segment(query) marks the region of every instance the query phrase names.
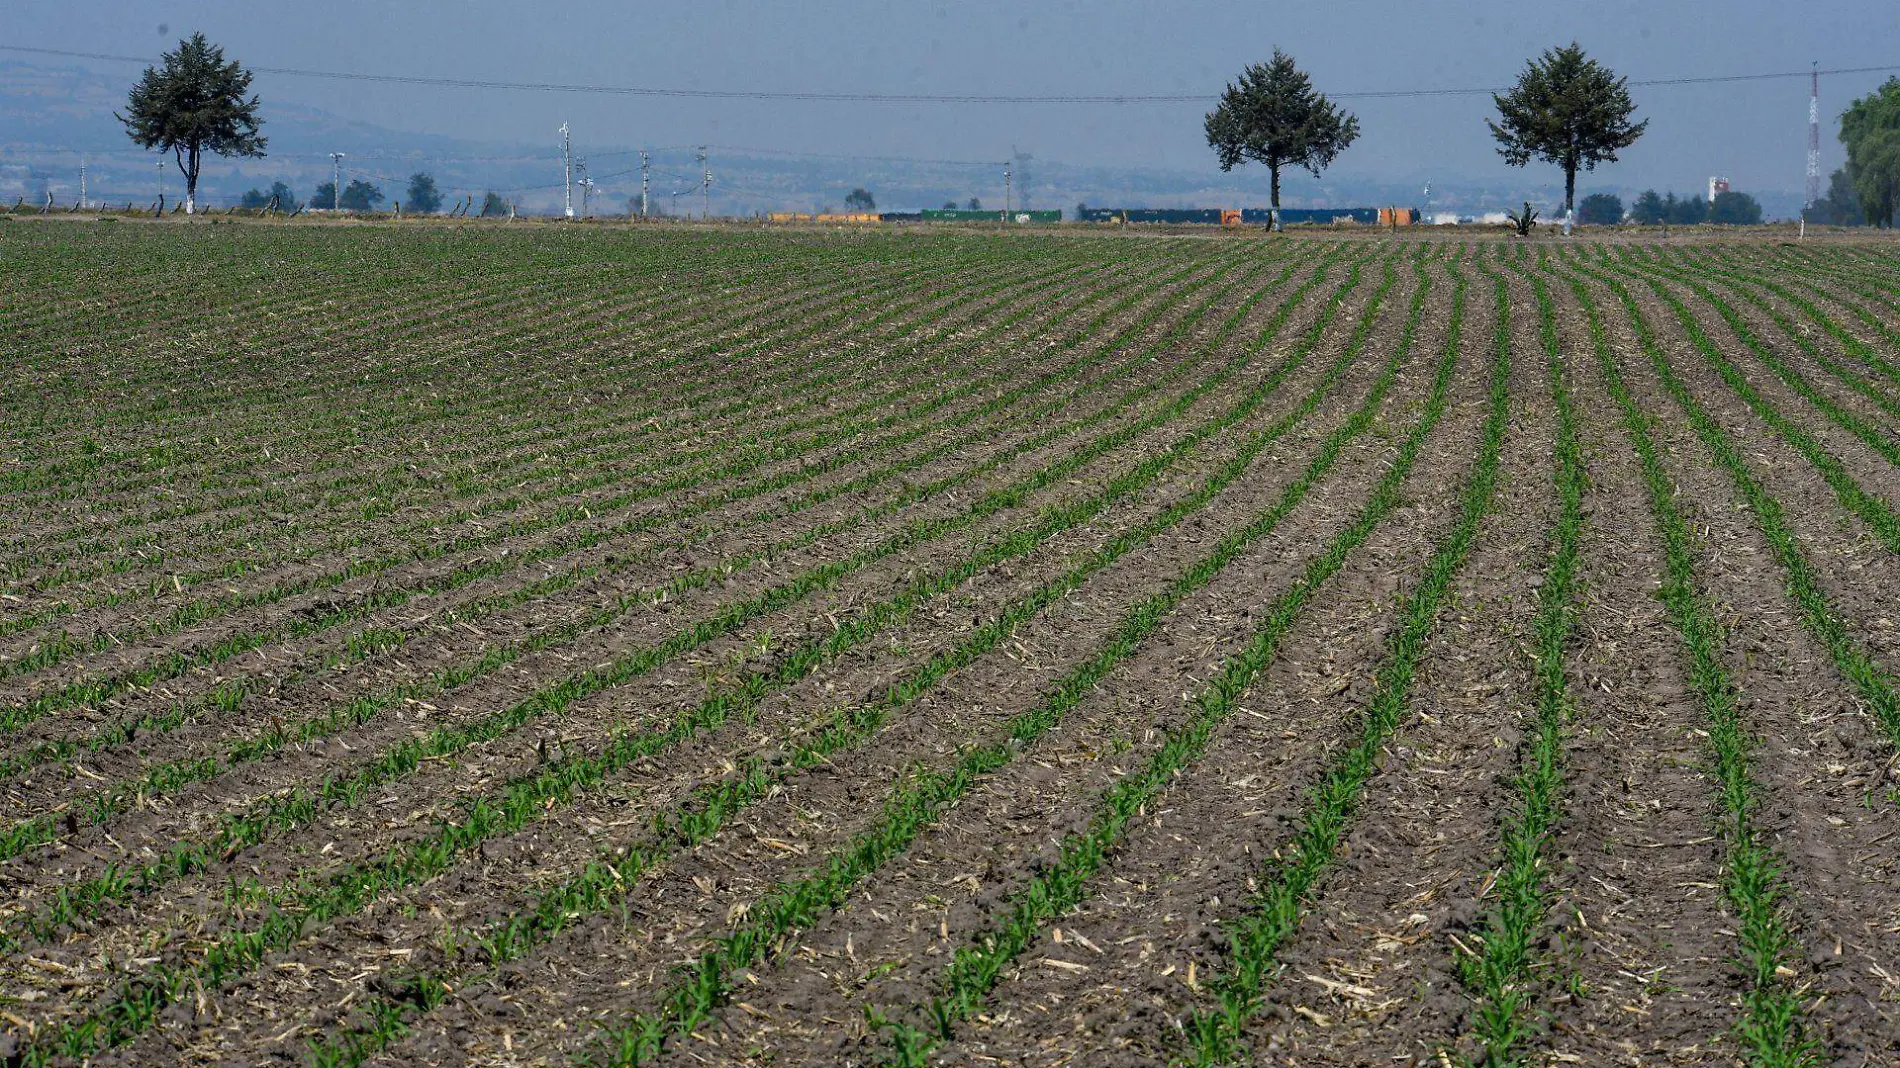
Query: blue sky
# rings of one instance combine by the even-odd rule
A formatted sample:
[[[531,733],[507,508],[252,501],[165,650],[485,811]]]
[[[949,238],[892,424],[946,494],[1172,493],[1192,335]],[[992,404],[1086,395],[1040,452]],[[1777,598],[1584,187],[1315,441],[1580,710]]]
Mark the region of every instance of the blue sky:
[[[200,29],[249,64],[368,72],[719,89],[961,93],[1216,93],[1242,65],[1286,48],[1327,91],[1507,85],[1529,54],[1573,39],[1632,79],[1714,75],[1900,63],[1900,4],[1867,0],[1558,3],[1488,0],[1410,3],[1339,0],[1323,5],[1210,1],[876,3],[860,0],[769,4],[716,0],[658,6],[579,0],[542,4],[480,0],[437,3],[96,0],[86,4],[23,2],[5,14],[6,44],[153,56],[183,33]],[[1199,131],[1203,105],[912,105],[674,99],[413,88],[260,75],[257,88],[267,100],[299,102],[397,129],[540,142],[569,120],[580,143],[672,145],[705,142],[749,148],[945,158],[1003,158],[1013,146],[1065,163],[1216,170]],[[1804,80],[1636,90],[1650,132],[1604,179],[1617,184],[1695,189],[1711,173],[1729,174],[1740,188],[1797,190],[1802,186],[1807,102]],[[1502,172],[1483,122],[1490,105],[1482,96],[1345,101],[1362,118],[1363,138],[1336,166],[1341,175],[1393,180],[1437,174],[1482,175]],[[1823,87],[1825,117],[1882,80],[1873,74],[1831,78]],[[1827,168],[1840,160],[1831,121],[1824,128]]]

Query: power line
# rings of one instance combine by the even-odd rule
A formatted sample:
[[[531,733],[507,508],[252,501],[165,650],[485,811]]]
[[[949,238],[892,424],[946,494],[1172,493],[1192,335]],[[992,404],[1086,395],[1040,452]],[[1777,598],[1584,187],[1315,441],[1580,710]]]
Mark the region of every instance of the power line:
[[[876,162],[925,166],[994,167],[1000,160],[960,160],[901,156],[828,153],[711,144],[710,149],[740,157],[771,157],[852,162]],[[523,167],[547,165],[548,155],[464,156],[434,156],[382,151],[352,153],[352,159],[410,166],[429,165],[501,165]],[[42,153],[120,157],[149,161],[150,152],[134,148],[110,148],[34,143],[34,147]],[[662,153],[694,151],[697,146],[672,146],[654,149],[627,149],[591,153],[589,158],[597,161],[646,154],[653,157]],[[272,162],[301,161],[320,162],[328,160],[328,152],[271,152]],[[655,170],[654,174],[666,174],[686,183],[699,180],[679,173]],[[520,187],[518,191],[559,188],[555,183]],[[392,182],[399,179],[364,171],[360,173]],[[638,172],[637,166],[614,172],[614,176]],[[595,175],[596,180],[603,180],[610,175]]]
[[[284,76],[463,89],[551,92],[701,99],[812,102],[920,104],[1135,104],[1210,103],[1217,94],[914,94],[692,89],[413,76],[257,66],[248,68],[254,72]],[[1817,72],[1813,70],[1631,80],[1630,86],[1652,88],[1736,83],[1810,77]],[[1327,93],[1335,99],[1391,99],[1489,95],[1506,91],[1508,87],[1474,87],[1350,91]],[[0,51],[105,61],[150,64],[150,58],[1,44]],[[1900,64],[1819,70],[1820,75],[1882,73],[1900,70]]]

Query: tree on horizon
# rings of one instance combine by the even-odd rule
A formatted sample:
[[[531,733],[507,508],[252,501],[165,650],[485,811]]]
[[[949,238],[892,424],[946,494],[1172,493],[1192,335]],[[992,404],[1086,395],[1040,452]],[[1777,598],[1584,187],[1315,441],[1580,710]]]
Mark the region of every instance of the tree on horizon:
[[[1338,109],[1327,97],[1313,89],[1309,76],[1299,69],[1293,58],[1276,47],[1270,62],[1248,65],[1236,82],[1228,84],[1215,111],[1206,114],[1203,129],[1224,173],[1250,160],[1269,169],[1273,226],[1279,228],[1281,171],[1290,165],[1306,169],[1317,178],[1360,134],[1356,116]]]
[[[1548,50],[1530,62],[1513,89],[1493,97],[1500,119],[1486,121],[1508,166],[1523,167],[1535,158],[1560,166],[1565,176],[1565,211],[1574,211],[1576,176],[1579,170],[1592,171],[1601,163],[1617,161],[1617,152],[1632,145],[1646,129],[1647,120],[1631,123],[1635,107],[1627,89],[1627,81],[1586,55],[1576,42],[1566,47]]]
[[[403,201],[413,213],[432,214],[440,209],[442,202],[442,196],[432,176],[424,172],[417,172],[411,176]]]
[[[139,147],[171,153],[186,183],[185,213],[195,214],[195,195],[205,151],[226,157],[263,158],[268,139],[260,134],[259,99],[254,94],[247,98],[253,75],[235,61],[227,63],[221,47],[210,44],[201,32],[180,41],[177,50],[161,54],[161,67],[148,67],[130,92],[125,114],[114,113]]]

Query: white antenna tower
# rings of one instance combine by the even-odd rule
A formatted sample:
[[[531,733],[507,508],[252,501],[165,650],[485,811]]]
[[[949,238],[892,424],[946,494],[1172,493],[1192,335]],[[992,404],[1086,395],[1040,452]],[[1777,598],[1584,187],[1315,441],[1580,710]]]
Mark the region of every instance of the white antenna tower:
[[[641,161],[640,169],[641,173],[640,214],[642,219],[648,218],[650,173],[649,153],[643,149],[640,153]]]
[[[569,126],[565,121],[559,130],[563,139],[564,193],[565,199],[564,216],[571,220],[574,216],[572,189],[572,174],[570,132]]]
[[[83,211],[87,206],[87,162],[86,157],[82,155],[80,170],[80,207]]]
[[[594,186],[593,180],[588,176],[585,159],[576,161],[576,169],[580,175],[576,184],[580,186],[582,199],[581,217],[584,221],[588,216],[588,207],[591,190]]]
[[[1809,131],[1806,176],[1806,195],[1805,208],[1812,208],[1820,199],[1820,135],[1818,89],[1818,61],[1815,61],[1811,75],[1811,90],[1809,114]]]
[[[329,154],[333,161],[333,211],[340,211],[340,198],[342,190],[340,178],[340,160],[345,157],[345,153],[333,152]]]

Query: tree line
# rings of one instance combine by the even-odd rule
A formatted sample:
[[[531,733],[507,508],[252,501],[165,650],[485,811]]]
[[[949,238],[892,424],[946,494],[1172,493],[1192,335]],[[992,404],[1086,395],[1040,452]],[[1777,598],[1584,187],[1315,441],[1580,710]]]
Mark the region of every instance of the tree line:
[[[351,179],[339,195],[334,181],[320,183],[306,205],[311,208],[364,212],[376,211],[388,199],[378,185],[359,179]],[[423,171],[411,175],[403,197],[397,202],[403,211],[426,214],[441,210],[444,200],[432,176]],[[240,209],[292,211],[300,205],[295,193],[285,182],[278,180],[267,189],[253,188],[242,194],[237,204]],[[506,203],[497,194],[489,193],[499,207],[499,214],[506,214]]]
[[[1627,222],[1643,225],[1755,225],[1763,222],[1764,212],[1758,201],[1749,194],[1733,191],[1719,192],[1712,200],[1696,193],[1679,197],[1673,193],[1660,194],[1654,190],[1645,190],[1626,209],[1621,197],[1603,192],[1583,197],[1577,209],[1577,220],[1584,225],[1615,225]]]
[[[1626,80],[1587,55],[1576,42],[1530,59],[1511,90],[1492,95],[1496,115],[1485,121],[1506,164],[1521,168],[1536,160],[1558,166],[1564,177],[1564,210],[1575,209],[1577,175],[1614,160],[1645,133],[1647,120],[1637,121]],[[267,148],[257,96],[249,94],[252,75],[197,32],[145,72],[129,94],[126,113],[118,116],[136,144],[172,154],[186,182],[186,212],[194,211],[203,154],[261,159]],[[1290,55],[1276,48],[1270,61],[1250,65],[1226,87],[1215,110],[1205,115],[1202,130],[1223,172],[1252,161],[1268,170],[1273,218],[1278,226],[1282,171],[1292,166],[1319,176],[1360,137],[1358,119],[1325,97]],[[1814,207],[1831,221],[1862,220],[1889,227],[1900,204],[1900,78],[1892,78],[1872,95],[1855,101],[1841,117],[1841,139],[1848,149],[1848,164],[1834,175],[1827,200]],[[1639,222],[1759,222],[1761,206],[1744,193],[1723,193],[1712,200],[1648,192],[1637,198],[1626,217]],[[333,182],[318,186],[309,205],[371,211],[386,199],[378,186],[356,178],[339,191]],[[403,205],[417,214],[441,210],[442,198],[429,174],[412,175]],[[246,192],[245,206],[285,205],[295,199],[280,181],[269,189]],[[1587,196],[1583,222],[1625,218],[1621,204]],[[876,210],[870,191],[858,187],[846,199],[847,206],[864,211]],[[507,203],[492,191],[484,197],[482,215],[505,213]]]

